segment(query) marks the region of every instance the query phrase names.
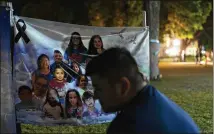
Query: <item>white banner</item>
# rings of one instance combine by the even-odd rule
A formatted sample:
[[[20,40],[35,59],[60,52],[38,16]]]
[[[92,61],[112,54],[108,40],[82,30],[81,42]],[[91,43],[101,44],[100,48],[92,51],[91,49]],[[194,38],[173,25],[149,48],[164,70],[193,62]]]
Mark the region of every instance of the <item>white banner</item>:
[[[139,70],[147,77],[149,78],[149,35],[149,31],[148,27],[138,27],[134,28],[128,27],[117,28],[111,27],[99,27],[76,25],[64,23],[42,20],[15,16],[14,18],[15,30],[14,28],[16,42],[14,52],[14,87],[16,90],[16,105],[23,102],[20,98],[20,92],[18,92],[18,88],[24,85],[29,86],[32,90],[31,80],[32,80],[31,76],[33,72],[37,69],[37,58],[42,54],[46,54],[50,60],[51,65],[54,61],[53,57],[54,53],[54,50],[58,50],[62,52],[62,55],[64,55],[65,50],[68,46],[69,41],[71,36],[71,33],[75,32],[79,32],[82,38],[84,46],[88,49],[89,41],[92,35],[100,35],[102,39],[104,49],[107,49],[111,47],[118,46],[127,48],[132,54],[136,60],[139,66]],[[48,124],[52,125],[61,124],[71,124],[75,125],[94,124],[106,122],[110,122],[115,116],[115,113],[107,114],[103,113],[100,105],[98,101],[95,101],[95,110],[96,108],[99,114],[96,116],[83,117],[80,119],[71,118],[49,119],[43,117],[44,113],[44,108],[38,110],[33,110],[25,109],[17,110],[17,117],[18,121],[23,123],[42,124]],[[74,83],[68,83],[68,88],[74,88]],[[78,90],[81,98],[85,91]],[[83,106],[83,111],[88,109]],[[81,67],[84,74],[84,66]],[[61,110],[65,108],[63,106]],[[83,101],[81,100],[83,104],[84,105]]]

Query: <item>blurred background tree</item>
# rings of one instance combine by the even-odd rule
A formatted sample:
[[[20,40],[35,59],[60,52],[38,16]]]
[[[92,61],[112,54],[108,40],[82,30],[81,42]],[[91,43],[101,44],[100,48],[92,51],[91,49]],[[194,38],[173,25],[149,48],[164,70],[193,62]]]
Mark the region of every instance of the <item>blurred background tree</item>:
[[[89,17],[90,25],[97,26],[105,26],[116,27],[129,26],[133,26],[137,27],[138,26],[142,26],[143,16],[143,5],[143,1],[124,0],[118,1],[114,1],[104,0],[100,1],[96,0],[97,1],[93,0],[94,1],[89,1]]]
[[[212,2],[210,1],[205,1],[199,0],[197,1],[179,1],[175,2],[169,1],[162,2],[161,10],[162,16],[160,17],[165,18],[161,20],[161,24],[160,37],[162,41],[164,34],[169,34],[171,38],[179,38],[183,40],[181,47],[181,50],[185,50],[188,45],[194,40],[196,39],[195,34],[199,31],[203,30],[203,24],[206,23],[207,19],[211,12],[212,8]]]
[[[79,0],[72,3],[68,0],[36,0],[38,1],[30,0],[12,0],[14,9],[14,14],[16,15],[48,20],[64,22],[68,23],[84,25],[101,26],[111,26],[115,27],[128,26],[134,26],[132,27],[142,26],[143,16],[142,12],[143,10],[143,0],[122,0],[118,1],[100,0]],[[167,34],[169,34],[171,38],[179,38],[183,40],[182,50],[184,49],[194,40],[199,40],[199,44],[205,44],[207,49],[212,49],[213,36],[212,32],[213,28],[212,11],[211,13],[213,1],[211,0],[205,1],[199,0],[197,1],[162,1],[160,8],[160,24],[159,39],[162,43],[164,42],[163,37]],[[199,32],[201,34],[196,34]]]

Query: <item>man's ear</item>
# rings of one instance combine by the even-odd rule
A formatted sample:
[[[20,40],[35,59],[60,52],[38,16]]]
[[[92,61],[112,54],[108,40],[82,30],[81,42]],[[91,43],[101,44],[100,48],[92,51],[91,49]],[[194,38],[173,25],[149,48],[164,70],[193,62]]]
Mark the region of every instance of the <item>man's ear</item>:
[[[128,92],[129,94],[130,86],[130,82],[128,78],[126,77],[122,77],[120,80],[119,84],[117,86],[117,91],[120,96],[123,97],[127,96]]]

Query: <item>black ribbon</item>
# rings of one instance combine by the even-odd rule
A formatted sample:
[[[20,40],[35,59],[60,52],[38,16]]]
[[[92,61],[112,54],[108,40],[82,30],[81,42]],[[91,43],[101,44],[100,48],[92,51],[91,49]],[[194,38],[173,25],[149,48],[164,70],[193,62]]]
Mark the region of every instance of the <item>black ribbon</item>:
[[[25,32],[26,28],[26,25],[24,21],[25,20],[19,19],[16,24],[16,25],[18,32],[18,33],[15,37],[15,43],[17,43],[21,37],[23,38],[26,44],[30,41],[30,40],[26,34]],[[19,22],[22,22],[23,24],[22,28],[19,24]]]

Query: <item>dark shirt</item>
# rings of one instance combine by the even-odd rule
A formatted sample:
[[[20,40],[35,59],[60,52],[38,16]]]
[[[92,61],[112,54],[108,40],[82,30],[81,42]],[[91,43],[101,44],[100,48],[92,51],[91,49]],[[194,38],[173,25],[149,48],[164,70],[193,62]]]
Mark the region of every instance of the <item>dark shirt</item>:
[[[68,49],[70,48],[67,48],[64,55],[64,59],[71,62],[72,64],[73,60],[74,60],[79,63],[85,63],[86,57],[80,54],[81,53],[86,54],[87,53],[87,49],[84,47],[83,47],[79,49],[72,49],[70,54],[68,53]]]
[[[155,88],[149,85],[145,87],[144,88],[144,89],[140,91],[138,95],[127,105],[125,107],[122,111],[120,111],[116,117],[112,122],[109,127],[107,131],[107,134],[118,134],[122,133],[135,134],[150,133],[148,134],[155,133],[161,134],[184,133],[195,133],[195,134],[200,132],[198,127],[187,113],[174,102],[168,98],[163,94],[160,92]]]

